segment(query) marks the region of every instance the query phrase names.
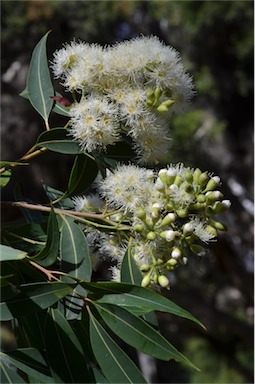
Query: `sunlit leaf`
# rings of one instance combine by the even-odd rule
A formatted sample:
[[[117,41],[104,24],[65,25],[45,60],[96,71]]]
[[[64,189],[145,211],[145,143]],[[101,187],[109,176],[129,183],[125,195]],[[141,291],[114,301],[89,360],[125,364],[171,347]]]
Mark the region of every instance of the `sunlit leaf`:
[[[146,381],[136,366],[132,361],[120,348],[108,334],[105,330],[92,314],[90,314],[90,335],[93,351],[100,367],[104,375],[110,383],[146,383]]]
[[[61,269],[62,271],[81,279],[88,281],[91,279],[92,268],[88,245],[84,232],[81,229],[79,225],[74,222],[74,219],[67,216],[63,216],[62,219],[60,243],[60,249]],[[76,318],[83,306],[84,301],[73,294],[67,296],[63,301],[65,317],[69,320]],[[86,291],[81,286],[77,286],[75,291],[84,296],[86,295]],[[64,276],[62,280],[69,283],[73,283],[73,280]]]
[[[172,359],[192,367],[196,367],[172,345],[157,331],[143,320],[124,309],[119,306],[108,304],[102,304],[94,303],[98,311],[106,323],[112,330],[113,332],[127,343],[145,353],[159,359],[169,361],[167,360]]]
[[[43,283],[35,283],[25,284],[18,287],[20,293],[11,299],[0,304],[0,312],[1,320],[4,321],[10,320],[14,317],[17,317],[25,315],[29,313],[36,312],[45,309],[49,307],[58,301],[71,292],[72,292],[73,288],[66,284],[62,282]]]
[[[27,82],[27,86],[28,98],[32,105],[43,118],[47,122],[48,118],[53,105],[53,100],[50,96],[54,96],[54,90],[52,84],[48,67],[47,55],[46,50],[46,43],[49,32],[47,32],[38,43],[34,49],[31,60],[28,75]]]
[[[1,261],[20,260],[25,258],[27,255],[27,253],[21,250],[17,249],[1,244],[0,245],[0,261]]]

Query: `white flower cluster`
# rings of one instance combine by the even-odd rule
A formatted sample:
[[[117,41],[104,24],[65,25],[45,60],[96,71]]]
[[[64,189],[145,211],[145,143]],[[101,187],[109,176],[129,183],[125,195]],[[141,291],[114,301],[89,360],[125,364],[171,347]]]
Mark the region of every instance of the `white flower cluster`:
[[[171,165],[157,173],[131,165],[120,165],[103,180],[99,181],[98,186],[100,195],[106,199],[109,211],[109,218],[117,223],[123,223],[130,226],[130,233],[132,237],[132,253],[141,271],[144,275],[142,285],[146,286],[152,283],[158,284],[164,287],[169,285],[168,279],[165,275],[166,271],[171,271],[181,264],[186,264],[189,254],[194,253],[201,256],[205,253],[203,244],[216,239],[219,230],[223,230],[225,225],[213,219],[214,215],[222,212],[229,208],[231,201],[223,199],[223,194],[218,190],[221,179],[217,176],[210,176],[207,172],[203,172],[199,169],[186,168],[183,164]],[[122,238],[120,230],[118,234],[104,235],[102,250],[106,254],[116,254],[117,266],[119,268],[127,246],[126,233]],[[114,275],[118,276],[114,267]]]
[[[123,135],[130,136],[134,144],[134,148],[141,163],[153,163],[159,160],[161,155],[169,149],[169,118],[172,113],[183,113],[193,94],[193,87],[191,79],[185,72],[178,53],[172,48],[163,44],[157,37],[151,37],[141,37],[108,47],[80,42],[72,42],[54,53],[52,66],[55,77],[61,79],[67,91],[80,94],[79,100],[74,102],[70,107],[71,125],[71,134],[77,139],[84,150],[90,152],[96,149],[100,149],[121,139]]]

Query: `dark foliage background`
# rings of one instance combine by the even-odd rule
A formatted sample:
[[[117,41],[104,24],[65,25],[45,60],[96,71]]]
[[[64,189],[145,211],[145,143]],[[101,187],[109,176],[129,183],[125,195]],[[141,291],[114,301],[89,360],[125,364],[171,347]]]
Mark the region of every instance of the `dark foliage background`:
[[[110,44],[137,36],[154,34],[180,52],[189,73],[193,75],[197,92],[190,110],[182,117],[176,118],[172,124],[172,150],[167,156],[167,162],[184,162],[186,166],[196,167],[213,172],[221,177],[225,196],[233,202],[230,211],[223,219],[228,227],[228,232],[222,234],[218,242],[210,245],[210,253],[201,260],[193,259],[173,276],[172,289],[167,295],[179,305],[189,310],[207,326],[207,332],[203,332],[191,323],[166,315],[159,318],[164,334],[201,369],[201,373],[194,372],[174,363],[157,363],[154,381],[160,383],[253,383],[253,148],[253,1],[55,1],[39,0],[35,1],[2,1],[1,39],[2,45],[2,160],[16,160],[30,148],[43,128],[43,122],[19,93],[24,89],[29,62],[34,46],[48,30],[52,30],[48,42],[48,57],[65,42],[73,39],[104,44]],[[45,202],[45,196],[41,186],[42,182],[60,190],[65,189],[72,162],[69,157],[49,153],[32,161],[30,166],[16,169],[12,181],[2,194],[3,200],[13,200],[13,189],[19,181],[22,185],[24,196],[36,202]],[[2,348],[10,348],[12,337],[4,327],[2,334]],[[11,219],[17,215],[15,211],[2,211],[3,222]],[[53,127],[61,126],[63,120],[55,116],[50,122]]]

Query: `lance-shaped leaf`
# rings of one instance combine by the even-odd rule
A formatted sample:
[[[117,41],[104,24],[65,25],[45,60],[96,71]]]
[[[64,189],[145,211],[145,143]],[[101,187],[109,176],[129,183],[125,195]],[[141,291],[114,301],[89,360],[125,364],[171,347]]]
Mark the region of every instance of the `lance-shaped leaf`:
[[[43,36],[34,49],[31,60],[28,75],[27,82],[27,86],[28,98],[32,105],[43,118],[47,122],[51,110],[53,105],[53,99],[50,97],[54,95],[54,90],[52,84],[48,67],[46,48],[46,43],[49,32]]]
[[[12,174],[11,170],[8,170],[4,171],[4,172],[0,174],[0,188],[4,188],[9,182]]]
[[[49,383],[52,382],[52,378],[50,375],[50,371],[41,353],[37,349],[33,348],[21,348],[14,351],[8,352],[7,354],[0,352],[1,356],[3,356],[4,360],[9,362],[22,371],[29,375],[41,380],[45,383]]]
[[[5,362],[3,356],[1,356],[0,365],[0,371],[1,383],[4,384],[13,384],[13,383],[17,384],[21,383],[25,383],[25,382],[17,372],[15,367],[10,365],[6,360]]]
[[[123,258],[123,260],[121,266],[121,281],[127,283],[135,284],[138,285],[141,283],[142,277],[141,273],[133,257],[132,252],[132,247],[128,247]]]
[[[75,223],[73,218],[65,216],[62,219],[61,229],[60,246],[61,270],[79,279],[83,279],[87,281],[91,279],[92,268],[88,245],[85,235],[78,224]],[[76,318],[80,312],[84,303],[82,299],[77,297],[76,293],[67,296],[63,301],[65,317],[69,320]],[[86,290],[80,286],[77,286],[75,291],[84,296],[86,296]],[[73,283],[73,280],[64,276],[62,280],[69,283]]]
[[[120,348],[108,334],[105,330],[92,314],[90,312],[90,335],[92,347],[96,358],[99,365],[103,373],[107,380],[111,383],[146,383],[146,381],[136,366],[132,361]]]
[[[62,200],[55,204],[54,203],[54,207],[60,208],[63,209],[74,209],[74,204],[72,200],[70,198],[62,199],[64,192],[60,191],[49,186],[45,184],[43,184],[43,188],[49,199],[52,202],[56,200]]]
[[[25,284],[18,287],[19,291],[20,291],[15,297],[11,297],[10,300],[0,303],[0,319],[3,321],[11,320],[14,317],[19,317],[27,314],[45,309],[51,306],[71,292],[74,289],[70,286],[62,282],[54,282],[50,283],[46,282],[47,283],[35,283]]]
[[[25,258],[27,255],[27,253],[22,250],[17,249],[1,244],[0,245],[0,261],[1,261],[20,260]]]
[[[45,147],[50,150],[56,152],[64,154],[81,154],[82,152],[81,148],[78,143],[71,138],[70,134],[68,134],[68,130],[63,128],[55,128],[48,131],[43,132],[38,138],[35,147]]]
[[[86,155],[77,155],[74,162],[71,172],[69,180],[67,189],[65,194],[63,197],[65,198],[69,196],[77,195],[83,192],[91,185],[98,173],[98,168],[94,160]]]
[[[93,292],[92,297],[93,299],[98,298],[97,302],[104,303],[108,303],[118,305],[126,308],[127,309],[136,307],[144,310],[148,309],[148,312],[155,311],[165,312],[188,319],[198,324],[202,327],[205,328],[202,323],[191,314],[160,294],[150,289],[132,285],[131,284],[127,284],[112,282],[101,282],[93,283],[79,282],[83,287],[89,291]]]
[[[105,322],[112,330],[116,335],[135,348],[147,354],[159,359],[168,361],[169,359],[173,359],[186,365],[196,368],[193,364],[172,345],[158,332],[143,320],[124,309],[118,306],[109,304],[102,304],[94,303],[98,311]]]
[[[44,224],[35,223],[32,223],[21,226],[12,229],[4,235],[4,240],[10,245],[16,248],[22,249],[23,251],[30,252],[37,252],[41,250],[45,246],[46,238],[47,238],[46,233],[46,228]]]
[[[46,245],[45,246],[36,256],[32,257],[33,260],[38,260],[39,264],[45,267],[52,265],[56,260],[58,255],[59,249],[59,239],[60,237],[57,218],[53,209],[51,209],[48,222],[47,235]]]
[[[91,379],[81,345],[70,325],[61,313],[57,309],[51,310],[47,317],[45,328],[45,342],[47,359],[53,376],[56,383],[90,383]]]

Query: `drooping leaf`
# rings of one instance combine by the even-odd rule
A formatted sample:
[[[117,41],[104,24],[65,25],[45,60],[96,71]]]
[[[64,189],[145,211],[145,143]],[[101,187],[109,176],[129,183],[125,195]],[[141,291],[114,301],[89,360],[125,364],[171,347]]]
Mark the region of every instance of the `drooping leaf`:
[[[6,301],[0,303],[0,307],[1,311],[0,312],[1,320],[4,321],[10,320],[14,317],[19,317],[25,315],[29,313],[36,312],[47,308],[54,304],[70,293],[73,289],[72,287],[62,282],[43,283],[35,283],[25,284],[18,287],[20,293]]]
[[[1,383],[4,384],[10,384],[17,383],[17,384],[21,383],[25,383],[25,382],[17,372],[15,367],[11,365],[1,356],[0,363],[0,371]]]
[[[143,320],[124,309],[119,306],[108,304],[99,304],[95,302],[96,307],[103,319],[116,335],[135,348],[147,354],[159,359],[168,361],[169,359],[173,359],[186,365],[196,368],[193,364],[172,345],[157,331]]]
[[[86,155],[77,155],[74,162],[70,176],[66,192],[64,196],[65,198],[71,196],[78,195],[82,193],[91,185],[98,173],[98,168],[94,160]]]
[[[92,268],[88,245],[84,232],[81,229],[79,225],[74,222],[74,219],[67,216],[63,216],[62,219],[60,243],[60,247],[61,269],[62,271],[81,279],[88,281],[91,279]],[[73,294],[68,296],[62,301],[63,305],[63,310],[67,319],[71,320],[78,317],[85,301]],[[80,286],[77,286],[75,291],[84,296],[86,296],[86,290]],[[73,280],[64,276],[62,280],[69,283],[73,283]]]
[[[57,309],[51,309],[46,319],[45,334],[46,356],[47,354],[48,363],[55,381],[53,382],[62,383],[87,383],[91,382],[86,360],[81,346],[79,341],[67,320],[64,317]]]
[[[1,244],[0,245],[0,261],[1,261],[20,260],[25,258],[26,256],[27,258],[27,253],[21,250],[13,248],[12,247]]]
[[[54,96],[54,90],[52,84],[48,67],[46,48],[47,39],[49,32],[47,32],[38,43],[34,49],[31,60],[27,80],[27,89],[29,101],[36,110],[43,118],[47,122],[51,110],[53,105],[53,100],[50,96]]]
[[[37,349],[33,348],[22,348],[6,353],[0,352],[0,355],[3,356],[4,360],[9,362],[22,371],[29,375],[36,377],[41,380],[45,383],[52,383],[52,377],[50,376],[50,372],[48,367],[41,353]]]
[[[108,334],[102,326],[90,312],[90,335],[92,347],[96,358],[99,365],[103,373],[107,380],[111,383],[146,383],[146,381],[136,366],[132,361],[120,348]]]
[[[4,188],[9,182],[12,174],[11,170],[8,170],[4,171],[4,172],[0,174],[0,188]]]
[[[160,294],[150,289],[135,285],[112,282],[101,282],[93,283],[79,282],[84,288],[93,293],[92,296],[94,300],[96,297],[98,302],[119,305],[127,309],[136,307],[142,309],[148,309],[148,312],[155,311],[165,312],[188,319],[196,323],[205,328],[202,323],[191,314]]]
[[[123,260],[121,266],[121,281],[125,283],[128,283],[138,285],[141,283],[142,277],[141,273],[133,257],[132,252],[132,247],[128,247],[123,258]]]
[[[70,134],[68,134],[68,130],[63,128],[55,128],[48,131],[44,131],[38,138],[35,147],[45,147],[50,150],[56,152],[64,154],[79,154],[83,153],[78,143],[71,138]]]
[[[47,238],[45,246],[37,255],[32,257],[33,260],[38,260],[39,264],[45,267],[52,265],[56,260],[58,256],[59,248],[59,241],[60,237],[58,225],[58,221],[55,213],[53,209],[52,208],[49,216],[47,232]]]

